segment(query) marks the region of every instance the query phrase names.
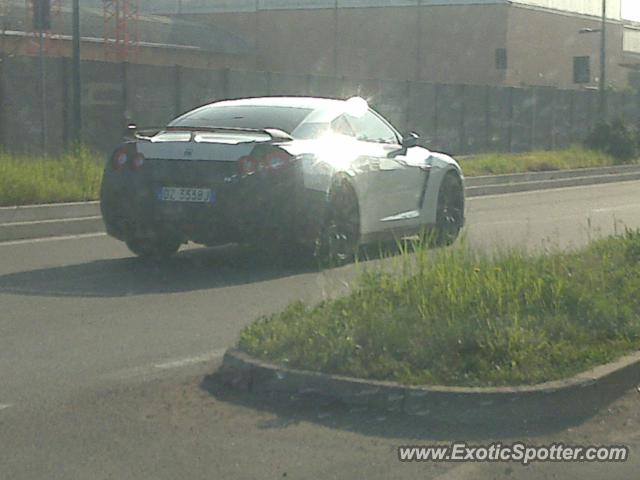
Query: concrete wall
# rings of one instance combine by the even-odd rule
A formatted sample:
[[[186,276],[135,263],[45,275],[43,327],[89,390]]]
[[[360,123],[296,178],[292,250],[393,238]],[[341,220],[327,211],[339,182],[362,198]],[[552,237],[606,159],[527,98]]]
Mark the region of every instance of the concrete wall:
[[[221,99],[269,95],[309,95],[342,98],[361,95],[403,131],[414,130],[421,134],[427,147],[457,154],[465,154],[486,151],[520,151],[556,148],[582,141],[597,118],[597,92],[538,87],[521,88],[408,81],[220,69],[216,70],[85,61],[82,65],[83,137],[86,142],[103,151],[109,151],[119,143],[126,122],[133,121],[142,127],[160,127],[180,113],[200,105]],[[15,151],[39,151],[41,126],[38,63],[31,57],[13,57],[0,60],[0,148]],[[56,152],[64,148],[72,136],[70,130],[70,67],[68,59],[49,59],[47,67],[47,113],[49,128],[47,151]],[[622,117],[637,124],[640,120],[640,99],[629,94],[611,93],[609,99],[609,118]]]

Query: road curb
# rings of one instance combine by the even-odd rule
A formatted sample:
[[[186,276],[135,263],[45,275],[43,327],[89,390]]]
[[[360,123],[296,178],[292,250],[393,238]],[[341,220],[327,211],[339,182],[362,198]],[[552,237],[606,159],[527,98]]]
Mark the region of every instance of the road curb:
[[[236,389],[257,394],[269,394],[278,393],[296,396],[315,394],[331,398],[344,404],[373,410],[399,413],[462,425],[509,423],[527,423],[533,425],[557,423],[572,423],[588,418],[630,389],[640,384],[640,352],[635,352],[616,361],[579,374],[571,378],[529,386],[484,388],[433,386],[408,386],[392,382],[375,381],[287,368],[262,361],[237,349],[230,349],[225,354],[218,374],[223,382]]]

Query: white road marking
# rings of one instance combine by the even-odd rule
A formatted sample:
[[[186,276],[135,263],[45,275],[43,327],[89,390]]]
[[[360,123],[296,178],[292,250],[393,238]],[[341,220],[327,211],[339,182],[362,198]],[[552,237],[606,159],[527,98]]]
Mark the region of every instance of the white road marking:
[[[72,218],[52,219],[42,220],[28,221],[12,222],[4,223],[1,225],[10,227],[15,226],[33,225],[42,224],[52,224],[60,222],[84,221],[87,220],[98,220],[102,218],[99,214],[98,216],[76,217]]]
[[[218,349],[201,355],[171,360],[160,363],[156,363],[149,365],[130,368],[103,375],[103,378],[113,380],[123,380],[141,377],[157,375],[163,372],[171,370],[208,362],[221,359],[227,349]]]
[[[0,411],[3,410],[10,408],[14,405],[10,404],[0,404]]]
[[[635,208],[640,207],[640,203],[636,203],[634,204],[625,204],[612,207],[594,209],[590,210],[595,213],[600,213],[613,211],[627,209],[631,209]]]
[[[182,367],[210,361],[220,358],[224,355],[226,349],[218,349],[202,355],[180,359],[162,363],[154,365],[155,368],[164,370],[169,369],[181,368]]]
[[[74,235],[60,236],[49,237],[30,239],[15,240],[9,241],[0,242],[0,247],[25,244],[38,243],[57,241],[61,241],[81,239],[102,237],[108,235],[103,232],[98,232],[96,233],[78,234]]]

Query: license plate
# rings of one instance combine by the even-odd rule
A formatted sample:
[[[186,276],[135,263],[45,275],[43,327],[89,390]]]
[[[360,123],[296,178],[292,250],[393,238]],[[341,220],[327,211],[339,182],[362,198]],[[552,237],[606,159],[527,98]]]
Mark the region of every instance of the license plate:
[[[211,189],[201,188],[173,187],[162,187],[158,194],[158,199],[162,201],[173,202],[205,203],[215,203],[216,198],[215,194]]]

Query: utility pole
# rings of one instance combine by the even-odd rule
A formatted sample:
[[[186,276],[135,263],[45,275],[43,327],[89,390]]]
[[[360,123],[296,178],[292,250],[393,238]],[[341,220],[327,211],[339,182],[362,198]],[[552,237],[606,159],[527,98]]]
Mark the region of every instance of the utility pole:
[[[598,85],[599,98],[598,99],[598,121],[601,123],[606,123],[607,119],[607,63],[606,46],[607,48],[606,35],[607,27],[606,23],[607,7],[607,0],[602,0],[601,23],[600,28],[582,28],[577,32],[581,34],[594,33],[600,33],[600,73]]]
[[[80,52],[80,21],[79,0],[73,0],[73,16],[72,20],[73,26],[73,50],[72,73],[73,96],[72,101],[72,114],[73,138],[76,146],[80,144],[82,140],[81,99]]]
[[[606,123],[607,117],[606,78],[607,71],[606,66],[606,11],[607,0],[602,0],[602,12],[601,31],[600,54],[600,70],[599,93],[599,114],[601,123]]]

